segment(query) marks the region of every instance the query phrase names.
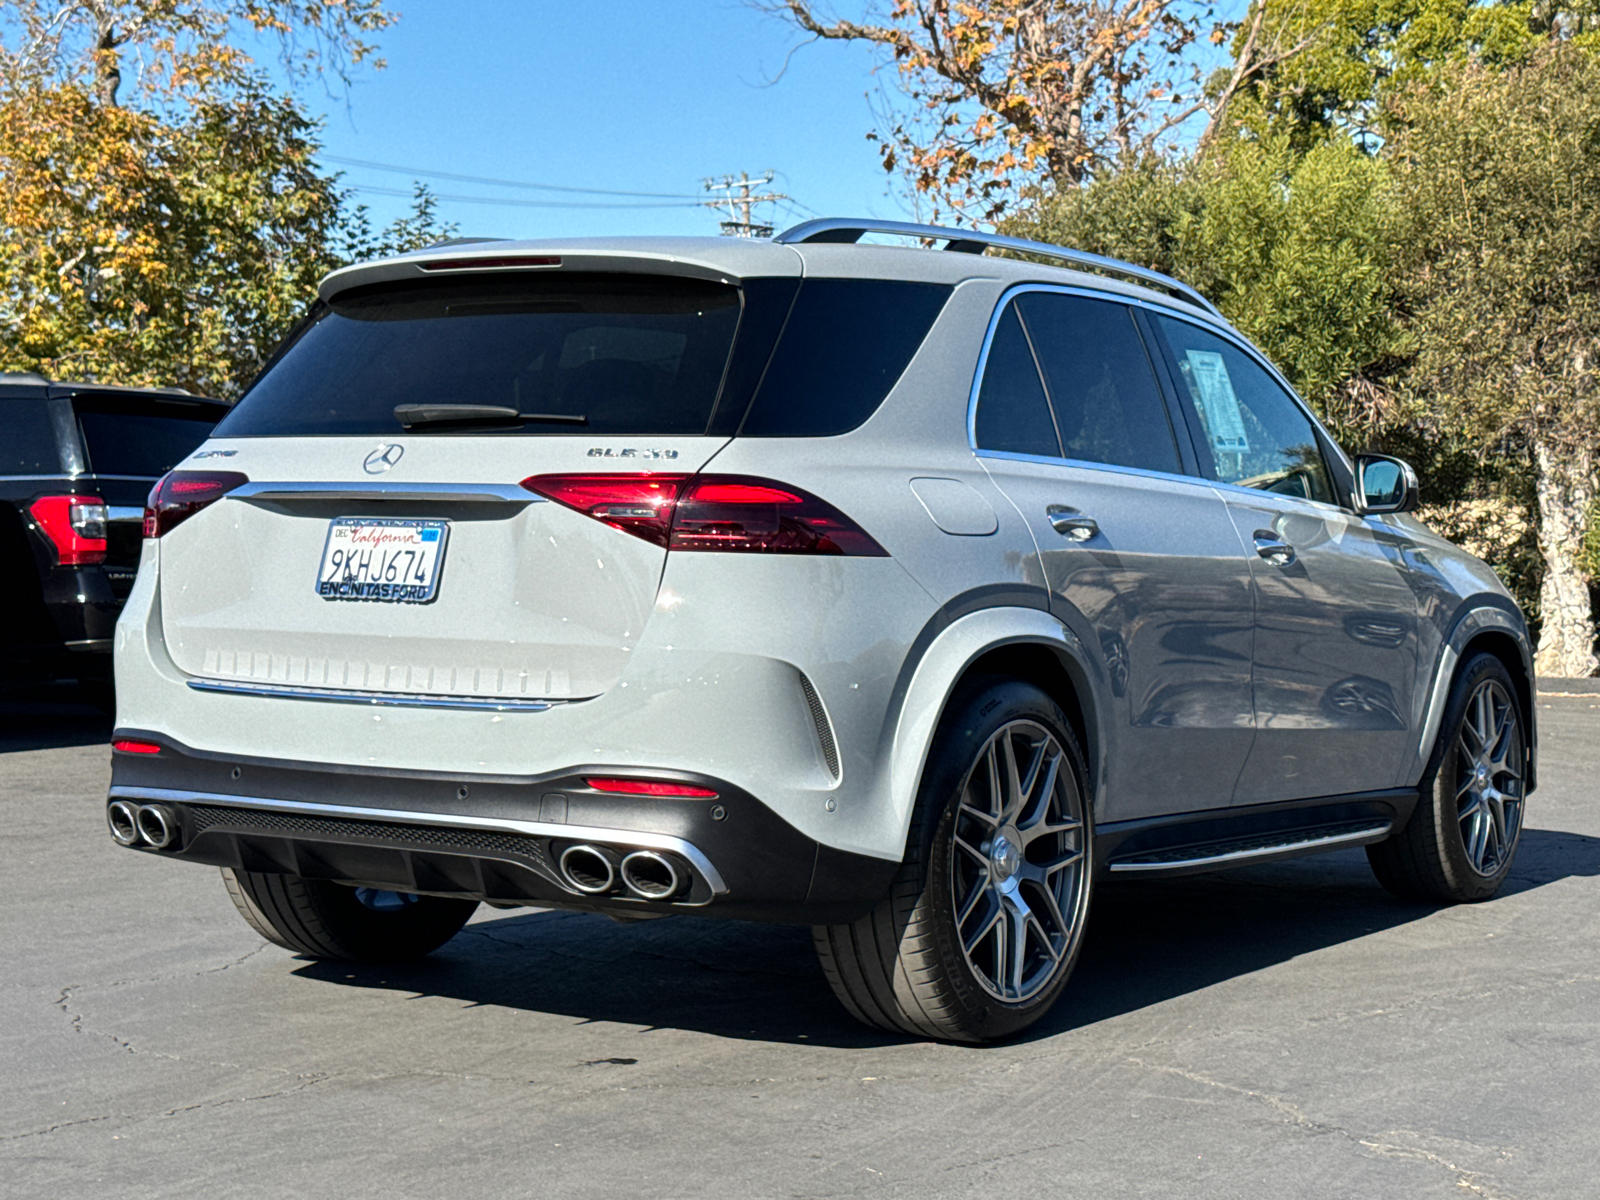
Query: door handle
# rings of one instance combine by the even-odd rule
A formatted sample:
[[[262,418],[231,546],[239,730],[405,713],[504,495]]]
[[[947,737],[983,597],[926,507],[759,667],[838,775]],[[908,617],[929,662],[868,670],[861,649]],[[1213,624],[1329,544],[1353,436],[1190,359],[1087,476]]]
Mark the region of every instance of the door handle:
[[[1270,531],[1257,531],[1254,535],[1254,545],[1259,556],[1273,566],[1284,567],[1293,563],[1296,557],[1294,548]]]
[[[1085,515],[1070,506],[1052,505],[1046,509],[1047,518],[1056,532],[1075,542],[1087,542],[1097,536],[1099,532],[1098,525],[1094,518]]]

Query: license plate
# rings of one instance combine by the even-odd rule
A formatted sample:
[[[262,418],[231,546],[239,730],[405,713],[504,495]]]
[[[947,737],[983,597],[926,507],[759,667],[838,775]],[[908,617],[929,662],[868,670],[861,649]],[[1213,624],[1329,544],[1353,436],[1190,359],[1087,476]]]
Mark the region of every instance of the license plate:
[[[441,520],[383,518],[337,518],[330,523],[317,580],[317,594],[328,600],[355,600],[397,603],[427,603],[436,597],[448,533],[448,522]]]

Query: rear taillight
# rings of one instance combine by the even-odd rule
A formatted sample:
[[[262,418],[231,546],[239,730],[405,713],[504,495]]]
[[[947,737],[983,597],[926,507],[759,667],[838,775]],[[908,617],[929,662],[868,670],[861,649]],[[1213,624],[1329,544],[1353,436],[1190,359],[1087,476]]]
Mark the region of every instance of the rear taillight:
[[[620,474],[542,475],[523,480],[521,486],[617,528],[673,550],[867,556],[887,556],[887,552],[861,528],[833,506],[800,489],[763,479],[735,475]]]
[[[248,476],[237,472],[194,472],[172,471],[159,480],[150,493],[144,512],[143,535],[147,538],[159,538],[202,509],[248,481]]]
[[[106,529],[108,515],[105,502],[98,496],[71,494],[40,497],[31,504],[29,511],[39,529],[49,539],[57,553],[59,564],[65,566],[85,565],[104,562],[107,550]]]

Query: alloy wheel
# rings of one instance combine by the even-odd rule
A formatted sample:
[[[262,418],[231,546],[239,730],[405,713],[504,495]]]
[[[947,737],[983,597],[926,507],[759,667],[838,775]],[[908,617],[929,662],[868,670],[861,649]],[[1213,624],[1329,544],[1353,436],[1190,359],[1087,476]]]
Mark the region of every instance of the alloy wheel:
[[[1516,842],[1522,818],[1524,751],[1514,700],[1497,680],[1484,680],[1468,699],[1458,738],[1459,762],[1456,785],[1456,803],[1462,841],[1469,864],[1480,876],[1493,876],[1506,860]]]
[[[962,951],[976,979],[993,997],[1012,1003],[1027,1001],[1045,989],[1066,961],[1081,928],[1087,896],[1083,800],[1061,743],[1046,727],[1031,720],[1015,720],[1002,727],[984,744],[963,785],[950,847],[952,899]]]

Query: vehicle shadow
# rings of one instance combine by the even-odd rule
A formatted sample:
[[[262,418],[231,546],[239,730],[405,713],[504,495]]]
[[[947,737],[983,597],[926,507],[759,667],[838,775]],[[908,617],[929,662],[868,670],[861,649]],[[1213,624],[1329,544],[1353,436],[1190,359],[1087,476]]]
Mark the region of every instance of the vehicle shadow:
[[[420,964],[372,968],[307,961],[294,974],[348,986],[440,995],[467,1002],[654,1028],[679,1028],[739,1039],[857,1048],[909,1041],[857,1024],[833,998],[814,957],[809,930],[689,917],[624,925],[596,916],[541,911],[475,921],[444,949]],[[1162,882],[1101,884],[1097,892],[1083,955],[1062,1001],[1024,1040],[1045,1038],[1190,993],[1294,958],[1424,918],[1438,906],[1397,902],[1374,882],[1361,851]],[[1507,891],[1525,891],[1569,876],[1600,876],[1600,838],[1564,832],[1528,829]]]
[[[0,754],[63,747],[95,745],[109,746],[112,729],[111,718],[84,700],[76,684],[70,683],[0,687]]]

